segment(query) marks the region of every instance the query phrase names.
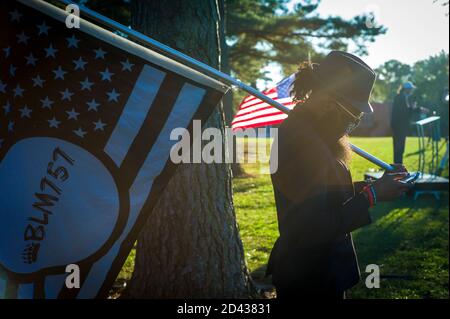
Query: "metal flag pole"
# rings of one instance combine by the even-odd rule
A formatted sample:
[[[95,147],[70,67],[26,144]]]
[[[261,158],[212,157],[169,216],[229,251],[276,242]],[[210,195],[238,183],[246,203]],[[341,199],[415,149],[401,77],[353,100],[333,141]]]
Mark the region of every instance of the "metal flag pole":
[[[90,9],[82,5],[77,4],[72,1],[66,0],[56,0],[63,5],[75,5],[79,7],[81,13],[91,19],[112,29],[127,35],[131,39],[144,45],[155,51],[171,58],[196,70],[221,81],[231,86],[237,87],[258,98],[281,111],[288,114],[291,110],[285,106],[273,100],[252,87],[234,78],[229,75],[207,65],[190,57],[143,34],[125,26]],[[352,151],[376,165],[386,170],[393,170],[394,168],[390,165],[358,147],[351,144]]]

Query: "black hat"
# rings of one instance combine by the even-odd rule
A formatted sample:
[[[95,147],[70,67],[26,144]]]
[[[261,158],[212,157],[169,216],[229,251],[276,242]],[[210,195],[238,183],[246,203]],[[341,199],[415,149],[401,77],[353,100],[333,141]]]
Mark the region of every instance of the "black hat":
[[[319,86],[324,90],[328,91],[338,101],[344,105],[349,106],[357,111],[367,113],[374,112],[369,100],[376,78],[375,72],[364,62],[358,56],[341,51],[331,51],[317,68],[315,73],[319,81]]]

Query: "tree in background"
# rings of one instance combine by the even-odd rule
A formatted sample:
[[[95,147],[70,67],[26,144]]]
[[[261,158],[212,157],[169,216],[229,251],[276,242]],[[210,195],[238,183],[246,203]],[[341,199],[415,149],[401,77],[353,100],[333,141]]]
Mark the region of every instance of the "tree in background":
[[[404,82],[408,81],[412,81],[411,66],[400,62],[396,60],[389,60],[375,70],[377,74],[377,79],[372,96],[372,100],[379,102],[385,102],[393,100],[399,88]]]
[[[257,79],[268,80],[267,73],[264,68],[272,63],[280,66],[284,77],[296,71],[299,63],[310,58],[318,63],[323,56],[323,52],[330,50],[348,50],[351,46],[356,53],[363,55],[367,54],[366,45],[375,40],[377,36],[386,32],[385,28],[381,26],[373,27],[366,22],[373,20],[372,14],[363,14],[348,20],[337,17],[322,17],[318,15],[317,10],[320,4],[320,0],[305,0],[298,2],[290,11],[288,5],[290,0],[228,0],[227,41],[229,48],[229,56],[232,75],[245,82],[255,85]],[[237,106],[246,92],[236,92],[233,105]],[[226,113],[236,111],[225,109]]]
[[[412,81],[417,87],[414,94],[415,99],[419,105],[432,109],[436,109],[438,105],[442,102],[442,95],[445,89],[448,89],[449,83],[449,54],[442,52],[438,54],[417,62],[411,66],[400,62],[396,60],[390,60],[375,70],[378,75],[378,79],[375,85],[373,97],[375,101],[384,102],[391,102],[401,84],[407,81]]]
[[[336,16],[322,17],[318,15],[317,10],[320,4],[320,0],[303,0],[297,3],[291,11],[288,7],[290,0],[228,0],[228,11],[227,36],[230,49],[231,70],[243,81],[251,83],[258,79],[264,79],[265,74],[263,68],[270,63],[279,63],[285,75],[293,73],[300,62],[309,58],[318,58],[322,56],[317,50],[348,50],[351,43],[356,53],[363,55],[367,54],[366,45],[370,42],[374,42],[377,36],[386,32],[384,26],[368,27],[368,21],[373,18],[370,14],[360,15],[348,20]]]
[[[249,297],[253,292],[250,277],[245,264],[243,248],[236,222],[232,199],[230,168],[228,164],[184,164],[179,167],[149,217],[145,226],[138,239],[134,272],[125,295],[132,297],[167,298],[236,298]],[[220,69],[221,39],[223,35],[221,9],[217,0],[187,1],[170,0],[146,1],[132,1],[131,12],[133,28],[147,35],[213,67]],[[219,128],[223,134],[224,126],[222,105],[218,106],[205,126]]]
[[[416,62],[412,68],[412,81],[417,87],[415,93],[418,103],[425,107],[426,107],[436,111],[441,103],[443,91],[449,87],[449,55],[442,51],[439,55],[431,56],[427,59]]]

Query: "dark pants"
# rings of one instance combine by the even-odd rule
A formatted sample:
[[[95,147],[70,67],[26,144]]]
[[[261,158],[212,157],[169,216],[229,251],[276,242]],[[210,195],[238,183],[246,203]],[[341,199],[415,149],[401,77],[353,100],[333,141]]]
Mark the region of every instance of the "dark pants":
[[[394,131],[393,134],[394,155],[394,163],[398,164],[402,164],[403,162],[403,156],[405,149],[405,143],[407,134],[406,132],[398,131]]]

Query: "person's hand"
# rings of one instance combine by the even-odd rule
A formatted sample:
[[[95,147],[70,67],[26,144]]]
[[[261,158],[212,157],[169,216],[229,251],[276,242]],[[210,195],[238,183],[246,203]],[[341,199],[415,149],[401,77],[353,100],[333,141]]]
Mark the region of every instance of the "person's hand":
[[[391,164],[394,168],[394,170],[386,171],[381,178],[373,183],[373,186],[377,197],[377,201],[390,201],[395,199],[399,197],[406,192],[410,190],[414,186],[411,184],[402,182],[400,180],[408,176],[408,171],[403,165],[399,164]]]
[[[393,170],[386,171],[385,170],[384,175],[394,175],[399,174],[399,176],[404,176],[400,178],[402,178],[406,177],[407,174],[408,176],[408,171],[404,165],[402,164],[390,164],[391,167],[393,167]]]

